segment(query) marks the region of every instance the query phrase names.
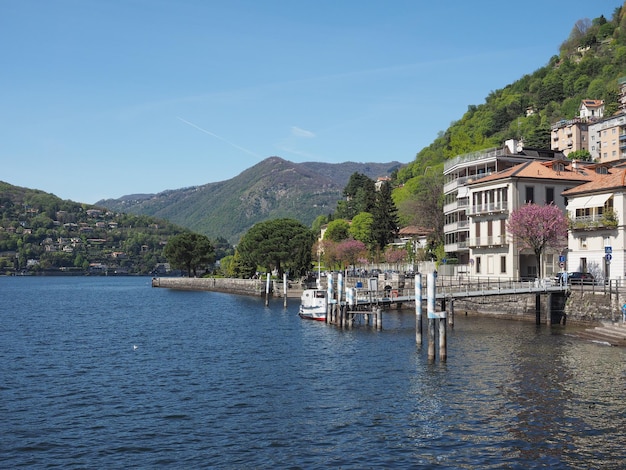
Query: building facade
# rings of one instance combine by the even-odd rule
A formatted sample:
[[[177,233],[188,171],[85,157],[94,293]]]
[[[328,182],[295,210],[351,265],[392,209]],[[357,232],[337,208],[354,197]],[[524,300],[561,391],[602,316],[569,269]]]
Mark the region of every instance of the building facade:
[[[589,126],[589,150],[593,159],[600,162],[612,162],[626,158],[626,114],[619,114],[600,121]]]
[[[526,204],[554,204],[565,212],[566,200],[562,193],[571,188],[596,179],[595,169],[591,167],[580,167],[567,160],[561,159],[546,162],[529,161],[469,184],[469,236],[470,271],[472,275],[509,279],[525,280],[552,276],[559,270],[561,258],[567,249],[565,242],[562,247],[556,247],[545,252],[542,262],[542,266],[538,266],[533,251],[522,249],[508,230],[507,223],[511,213]]]
[[[626,240],[625,225],[626,203],[626,170],[623,166],[610,169],[609,173],[594,181],[575,187],[564,192],[568,200],[567,211],[571,222],[568,238],[567,271],[591,272],[597,279],[621,279],[626,277]]]
[[[528,161],[547,161],[564,157],[562,153],[550,150],[542,150],[525,148],[520,141],[510,140],[505,143],[504,148],[493,148],[461,155],[444,162],[444,248],[449,259],[454,260],[458,263],[460,272],[470,272],[472,268],[470,264],[470,228],[470,200],[469,185],[473,182]]]

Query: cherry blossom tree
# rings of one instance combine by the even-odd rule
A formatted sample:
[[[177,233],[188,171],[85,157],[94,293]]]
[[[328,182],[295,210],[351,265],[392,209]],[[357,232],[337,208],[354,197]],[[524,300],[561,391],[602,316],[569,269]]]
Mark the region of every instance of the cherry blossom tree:
[[[350,238],[342,241],[337,244],[338,257],[344,264],[344,266],[355,265],[358,259],[363,257],[366,252],[366,246],[363,242],[356,240]]]
[[[546,205],[528,204],[517,209],[511,213],[507,225],[508,230],[521,247],[532,250],[535,255],[538,269],[541,267],[541,258],[547,248],[558,248],[567,242],[568,226],[568,220],[563,211],[553,204]]]
[[[405,261],[408,257],[408,251],[404,248],[389,248],[384,252],[385,260],[387,263],[396,265],[396,269],[398,269],[401,262]]]

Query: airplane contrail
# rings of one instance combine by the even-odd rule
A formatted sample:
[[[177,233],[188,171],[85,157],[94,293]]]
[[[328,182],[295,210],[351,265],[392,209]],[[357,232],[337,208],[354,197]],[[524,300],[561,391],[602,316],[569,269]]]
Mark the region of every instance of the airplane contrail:
[[[262,158],[259,155],[251,151],[225,139],[216,134],[198,126],[197,125],[182,118],[177,116],[177,119],[186,124],[196,129],[213,137],[222,141],[235,148],[251,155],[258,158]]]

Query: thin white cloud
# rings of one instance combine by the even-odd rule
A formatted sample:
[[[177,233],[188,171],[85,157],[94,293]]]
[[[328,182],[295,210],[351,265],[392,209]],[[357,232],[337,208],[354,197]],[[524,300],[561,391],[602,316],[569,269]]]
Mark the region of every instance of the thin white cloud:
[[[177,117],[177,119],[186,124],[198,130],[219,140],[226,143],[234,148],[258,158],[262,158],[259,155],[226,139],[214,133],[199,126],[180,117]]]
[[[292,126],[291,129],[291,134],[294,136],[304,138],[312,138],[316,137],[315,133],[312,132],[298,127],[296,126]]]

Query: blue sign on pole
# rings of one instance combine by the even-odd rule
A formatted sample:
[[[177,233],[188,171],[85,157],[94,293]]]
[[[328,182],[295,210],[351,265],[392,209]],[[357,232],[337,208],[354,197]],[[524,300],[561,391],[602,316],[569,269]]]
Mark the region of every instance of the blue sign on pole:
[[[559,257],[559,261],[560,263],[564,263],[565,261],[566,260],[564,255],[560,255]]]
[[[612,257],[613,256],[609,253],[608,252],[605,256],[605,257],[607,261],[611,261]]]
[[[612,252],[612,246],[607,246],[603,247],[605,248],[605,254],[611,254]]]

